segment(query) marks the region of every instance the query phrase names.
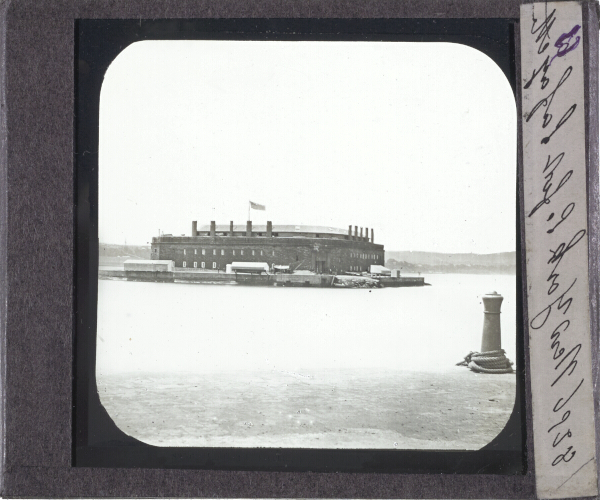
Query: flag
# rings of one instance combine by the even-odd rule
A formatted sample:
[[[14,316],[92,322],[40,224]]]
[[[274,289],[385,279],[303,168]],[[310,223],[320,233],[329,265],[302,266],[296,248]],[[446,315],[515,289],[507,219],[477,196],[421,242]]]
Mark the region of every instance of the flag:
[[[250,206],[252,209],[265,211],[266,209],[265,205],[261,205],[250,201]]]

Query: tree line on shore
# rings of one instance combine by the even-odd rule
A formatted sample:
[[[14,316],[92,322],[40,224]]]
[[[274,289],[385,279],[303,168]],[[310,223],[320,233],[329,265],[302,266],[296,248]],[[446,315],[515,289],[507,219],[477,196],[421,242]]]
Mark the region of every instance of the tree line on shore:
[[[461,254],[426,252],[391,251],[386,253],[386,267],[393,269],[398,269],[406,273],[450,273],[473,274],[516,274],[516,252],[506,252],[490,254]]]

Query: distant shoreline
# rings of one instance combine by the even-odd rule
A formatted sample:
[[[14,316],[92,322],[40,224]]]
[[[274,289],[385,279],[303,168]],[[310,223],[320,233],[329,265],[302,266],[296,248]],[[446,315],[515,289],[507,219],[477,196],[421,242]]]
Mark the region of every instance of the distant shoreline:
[[[386,267],[393,269],[400,269],[402,274],[417,274],[424,275],[447,274],[475,274],[516,275],[516,266],[505,267],[501,266],[479,266],[457,265],[441,265],[437,266],[415,265],[407,262],[395,263],[386,262]]]

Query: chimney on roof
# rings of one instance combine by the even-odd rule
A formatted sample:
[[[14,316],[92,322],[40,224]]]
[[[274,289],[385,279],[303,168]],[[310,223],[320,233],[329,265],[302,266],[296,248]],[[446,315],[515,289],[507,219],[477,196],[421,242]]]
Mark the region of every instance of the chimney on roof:
[[[361,226],[360,231],[360,241],[363,241],[363,229]]]
[[[251,237],[252,235],[252,221],[247,221],[246,228],[246,235],[247,237]]]
[[[234,225],[233,221],[230,221],[230,236],[234,236]]]
[[[267,227],[266,229],[267,233],[267,237],[272,237],[272,221],[267,221]]]
[[[192,237],[197,236],[197,221],[192,221],[192,226],[191,235]]]
[[[364,241],[368,242],[369,240],[369,232],[368,228],[365,228],[365,236]]]
[[[371,230],[371,243],[374,243],[374,231],[372,227]]]
[[[354,239],[355,241],[358,237],[358,226],[354,226]]]
[[[210,226],[210,236],[212,237],[216,236],[216,225],[215,221],[211,221]]]
[[[351,240],[353,239],[352,236],[352,227],[353,226],[349,225],[348,232],[348,236],[349,238],[347,239]]]

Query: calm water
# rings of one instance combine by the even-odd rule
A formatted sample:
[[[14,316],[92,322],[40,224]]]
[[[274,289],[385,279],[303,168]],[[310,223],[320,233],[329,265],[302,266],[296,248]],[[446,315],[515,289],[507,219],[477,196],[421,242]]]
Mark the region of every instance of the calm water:
[[[277,371],[306,376],[319,369],[335,370],[372,368],[415,371],[441,371],[450,369],[470,351],[480,349],[483,318],[482,294],[496,291],[504,296],[502,308],[502,344],[511,360],[515,360],[516,303],[515,299],[516,277],[503,275],[428,275],[425,280],[433,286],[418,288],[342,289],[254,287],[214,285],[147,283],[99,280],[97,372],[99,376],[127,372],[210,372],[236,370]]]
[[[431,287],[363,290],[352,289],[287,288],[99,281],[97,382],[101,401],[119,428],[141,441],[158,446],[202,446],[419,449],[477,449],[490,442],[504,426],[514,406],[515,374],[482,375],[454,365],[470,351],[480,349],[483,310],[480,295],[495,290],[503,294],[503,342],[510,358],[515,359],[515,278],[510,276],[434,275],[426,278]]]

